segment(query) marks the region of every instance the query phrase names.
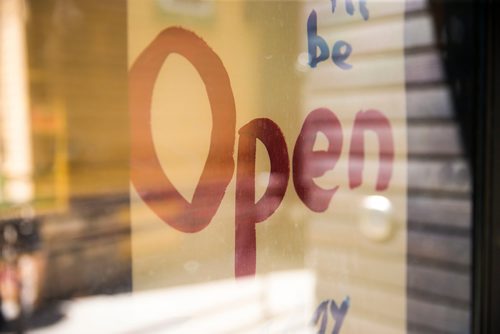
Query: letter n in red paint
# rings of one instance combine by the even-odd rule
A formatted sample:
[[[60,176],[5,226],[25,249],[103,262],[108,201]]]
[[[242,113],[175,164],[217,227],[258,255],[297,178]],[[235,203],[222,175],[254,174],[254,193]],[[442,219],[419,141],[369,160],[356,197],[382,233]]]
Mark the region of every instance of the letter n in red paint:
[[[394,153],[394,143],[391,125],[389,119],[380,111],[373,109],[365,111],[361,111],[357,113],[354,122],[350,148],[349,161],[349,180],[350,188],[353,189],[361,185],[363,180],[363,174],[365,155],[365,132],[370,131],[375,133],[378,139],[379,149],[379,168],[376,186],[376,191],[381,191],[388,188],[393,173]]]

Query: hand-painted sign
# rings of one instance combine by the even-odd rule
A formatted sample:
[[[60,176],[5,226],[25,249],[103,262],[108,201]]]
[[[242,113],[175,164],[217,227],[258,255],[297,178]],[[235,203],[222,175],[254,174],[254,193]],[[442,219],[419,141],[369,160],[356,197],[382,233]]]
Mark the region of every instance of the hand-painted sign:
[[[132,180],[140,196],[163,221],[180,231],[188,233],[198,232],[209,224],[220,205],[233,173],[233,145],[231,140],[235,135],[234,125],[236,116],[233,97],[227,73],[220,59],[203,40],[190,31],[180,28],[168,28],[159,34],[150,46],[137,59],[130,72],[130,103],[132,115]],[[209,94],[213,118],[213,124],[209,154],[191,203],[185,200],[178,192],[164,173],[155,153],[151,130],[150,109],[154,83],[163,62],[172,51],[185,56],[198,70]],[[264,221],[277,210],[286,192],[290,171],[290,165],[287,146],[281,130],[278,125],[268,118],[259,118],[251,121],[239,130],[237,178],[236,182],[235,271],[236,276],[255,275],[256,258],[256,224]],[[293,150],[293,180],[298,196],[309,209],[316,212],[323,212],[328,208],[338,186],[326,190],[313,180],[334,167],[341,155],[343,138],[340,121],[332,111],[326,108],[314,109],[306,118]],[[380,149],[379,157],[380,161],[376,190],[387,190],[392,175],[394,152],[393,136],[389,119],[381,111],[370,109],[356,114],[349,153],[349,185],[351,189],[361,186],[364,163],[365,131],[372,131],[377,135]],[[269,183],[264,196],[255,203],[255,159],[257,139],[266,147],[271,166]],[[143,181],[145,175],[154,175],[161,187],[160,201],[148,199],[150,188]],[[328,148],[324,150],[314,150],[314,142],[319,132],[328,138]],[[168,205],[161,205],[161,201],[170,202],[178,202],[180,209],[173,211],[168,209]],[[220,163],[229,166],[215,183],[213,178],[220,170]],[[319,167],[314,165],[324,160],[325,164]],[[218,92],[212,96],[209,92]]]
[[[389,11],[387,3],[358,1],[359,16],[354,16],[353,2],[318,1],[311,4],[256,2],[215,2],[212,16],[194,18],[185,13],[162,12],[155,2],[129,0],[129,104],[131,115],[132,141],[131,180],[134,277],[134,288],[139,289],[205,281],[220,278],[249,276],[288,268],[308,268],[316,273],[318,285],[314,295],[321,301],[314,323],[326,332],[328,311],[333,316],[333,332],[384,332],[387,327],[366,323],[364,315],[380,312],[371,294],[378,281],[388,279],[396,286],[389,292],[397,297],[387,309],[394,317],[389,326],[397,332],[403,331],[405,324],[405,175],[405,115],[403,33],[403,3],[394,3]],[[374,18],[382,17],[391,12],[390,20],[396,20],[398,29],[379,47],[389,47],[390,62],[370,57],[374,50],[369,33]],[[373,268],[388,267],[391,272],[389,279]],[[351,296],[339,306],[333,300],[347,295]],[[347,13],[336,10],[343,2]],[[333,42],[331,36],[346,36]],[[371,199],[369,208],[362,205]],[[348,308],[350,321],[345,320]]]

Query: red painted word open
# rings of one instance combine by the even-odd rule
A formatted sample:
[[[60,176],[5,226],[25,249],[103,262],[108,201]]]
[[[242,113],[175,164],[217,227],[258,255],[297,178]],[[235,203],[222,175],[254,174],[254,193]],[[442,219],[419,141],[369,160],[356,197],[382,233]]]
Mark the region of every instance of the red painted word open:
[[[235,220],[235,273],[237,277],[256,274],[256,224],[266,221],[279,207],[284,197],[291,173],[296,193],[306,207],[315,212],[326,211],[338,187],[325,188],[315,182],[315,178],[319,177],[335,167],[342,154],[343,136],[341,123],[333,111],[325,107],[312,110],[305,119],[290,157],[288,148],[279,125],[267,118],[254,119],[239,129],[236,139],[236,108],[228,74],[218,55],[198,35],[179,27],[173,27],[163,30],[140,55],[130,69],[129,78],[129,101],[132,122],[131,171],[132,182],[142,200],[167,224],[180,231],[187,233],[196,233],[210,224],[222,201],[235,170],[234,145],[238,139],[236,174]],[[174,186],[162,168],[154,147],[151,125],[151,107],[153,91],[158,74],[167,57],[173,53],[180,55],[190,62],[197,71],[205,86],[212,112],[212,127],[208,157],[191,201],[186,200]],[[375,190],[382,191],[388,188],[393,173],[394,151],[393,131],[389,120],[380,110],[370,109],[357,112],[354,120],[348,155],[349,163],[349,187],[353,189],[362,185],[365,154],[365,133],[371,131],[377,136],[379,147],[379,167]],[[260,199],[255,200],[255,168],[257,139],[266,147],[270,163],[270,177],[266,191]],[[328,145],[326,150],[314,150],[314,144],[319,133],[327,137]]]

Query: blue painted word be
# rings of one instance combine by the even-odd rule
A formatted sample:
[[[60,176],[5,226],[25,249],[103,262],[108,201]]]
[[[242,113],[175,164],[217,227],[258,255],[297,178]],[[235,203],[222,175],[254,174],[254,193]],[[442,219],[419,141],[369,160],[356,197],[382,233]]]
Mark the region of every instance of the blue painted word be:
[[[324,38],[318,35],[317,30],[317,16],[316,11],[313,10],[308,17],[307,26],[308,51],[310,67],[315,68],[317,64],[328,59],[330,56],[328,45]],[[350,44],[342,40],[337,40],[333,46],[331,56],[333,63],[343,70],[347,70],[352,68],[352,66],[346,62],[352,52],[352,48]],[[317,49],[319,49],[319,56],[317,53]]]

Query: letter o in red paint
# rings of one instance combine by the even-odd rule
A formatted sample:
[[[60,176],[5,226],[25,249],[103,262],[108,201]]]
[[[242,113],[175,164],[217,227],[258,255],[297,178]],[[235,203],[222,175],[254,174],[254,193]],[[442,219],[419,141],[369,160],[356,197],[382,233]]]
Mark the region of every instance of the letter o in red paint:
[[[129,72],[129,107],[131,115],[131,130],[132,134],[131,151],[131,180],[140,197],[165,223],[180,231],[190,233],[198,232],[208,225],[218,209],[234,171],[234,161],[233,157],[236,120],[234,97],[227,72],[222,62],[215,52],[198,35],[179,27],[171,27],[162,31],[138,57]],[[191,202],[187,201],[177,190],[163,171],[154,146],[151,124],[151,104],[154,86],[162,65],[168,56],[173,53],[179,54],[188,60],[198,72],[205,86],[212,113],[212,129],[208,156]]]

